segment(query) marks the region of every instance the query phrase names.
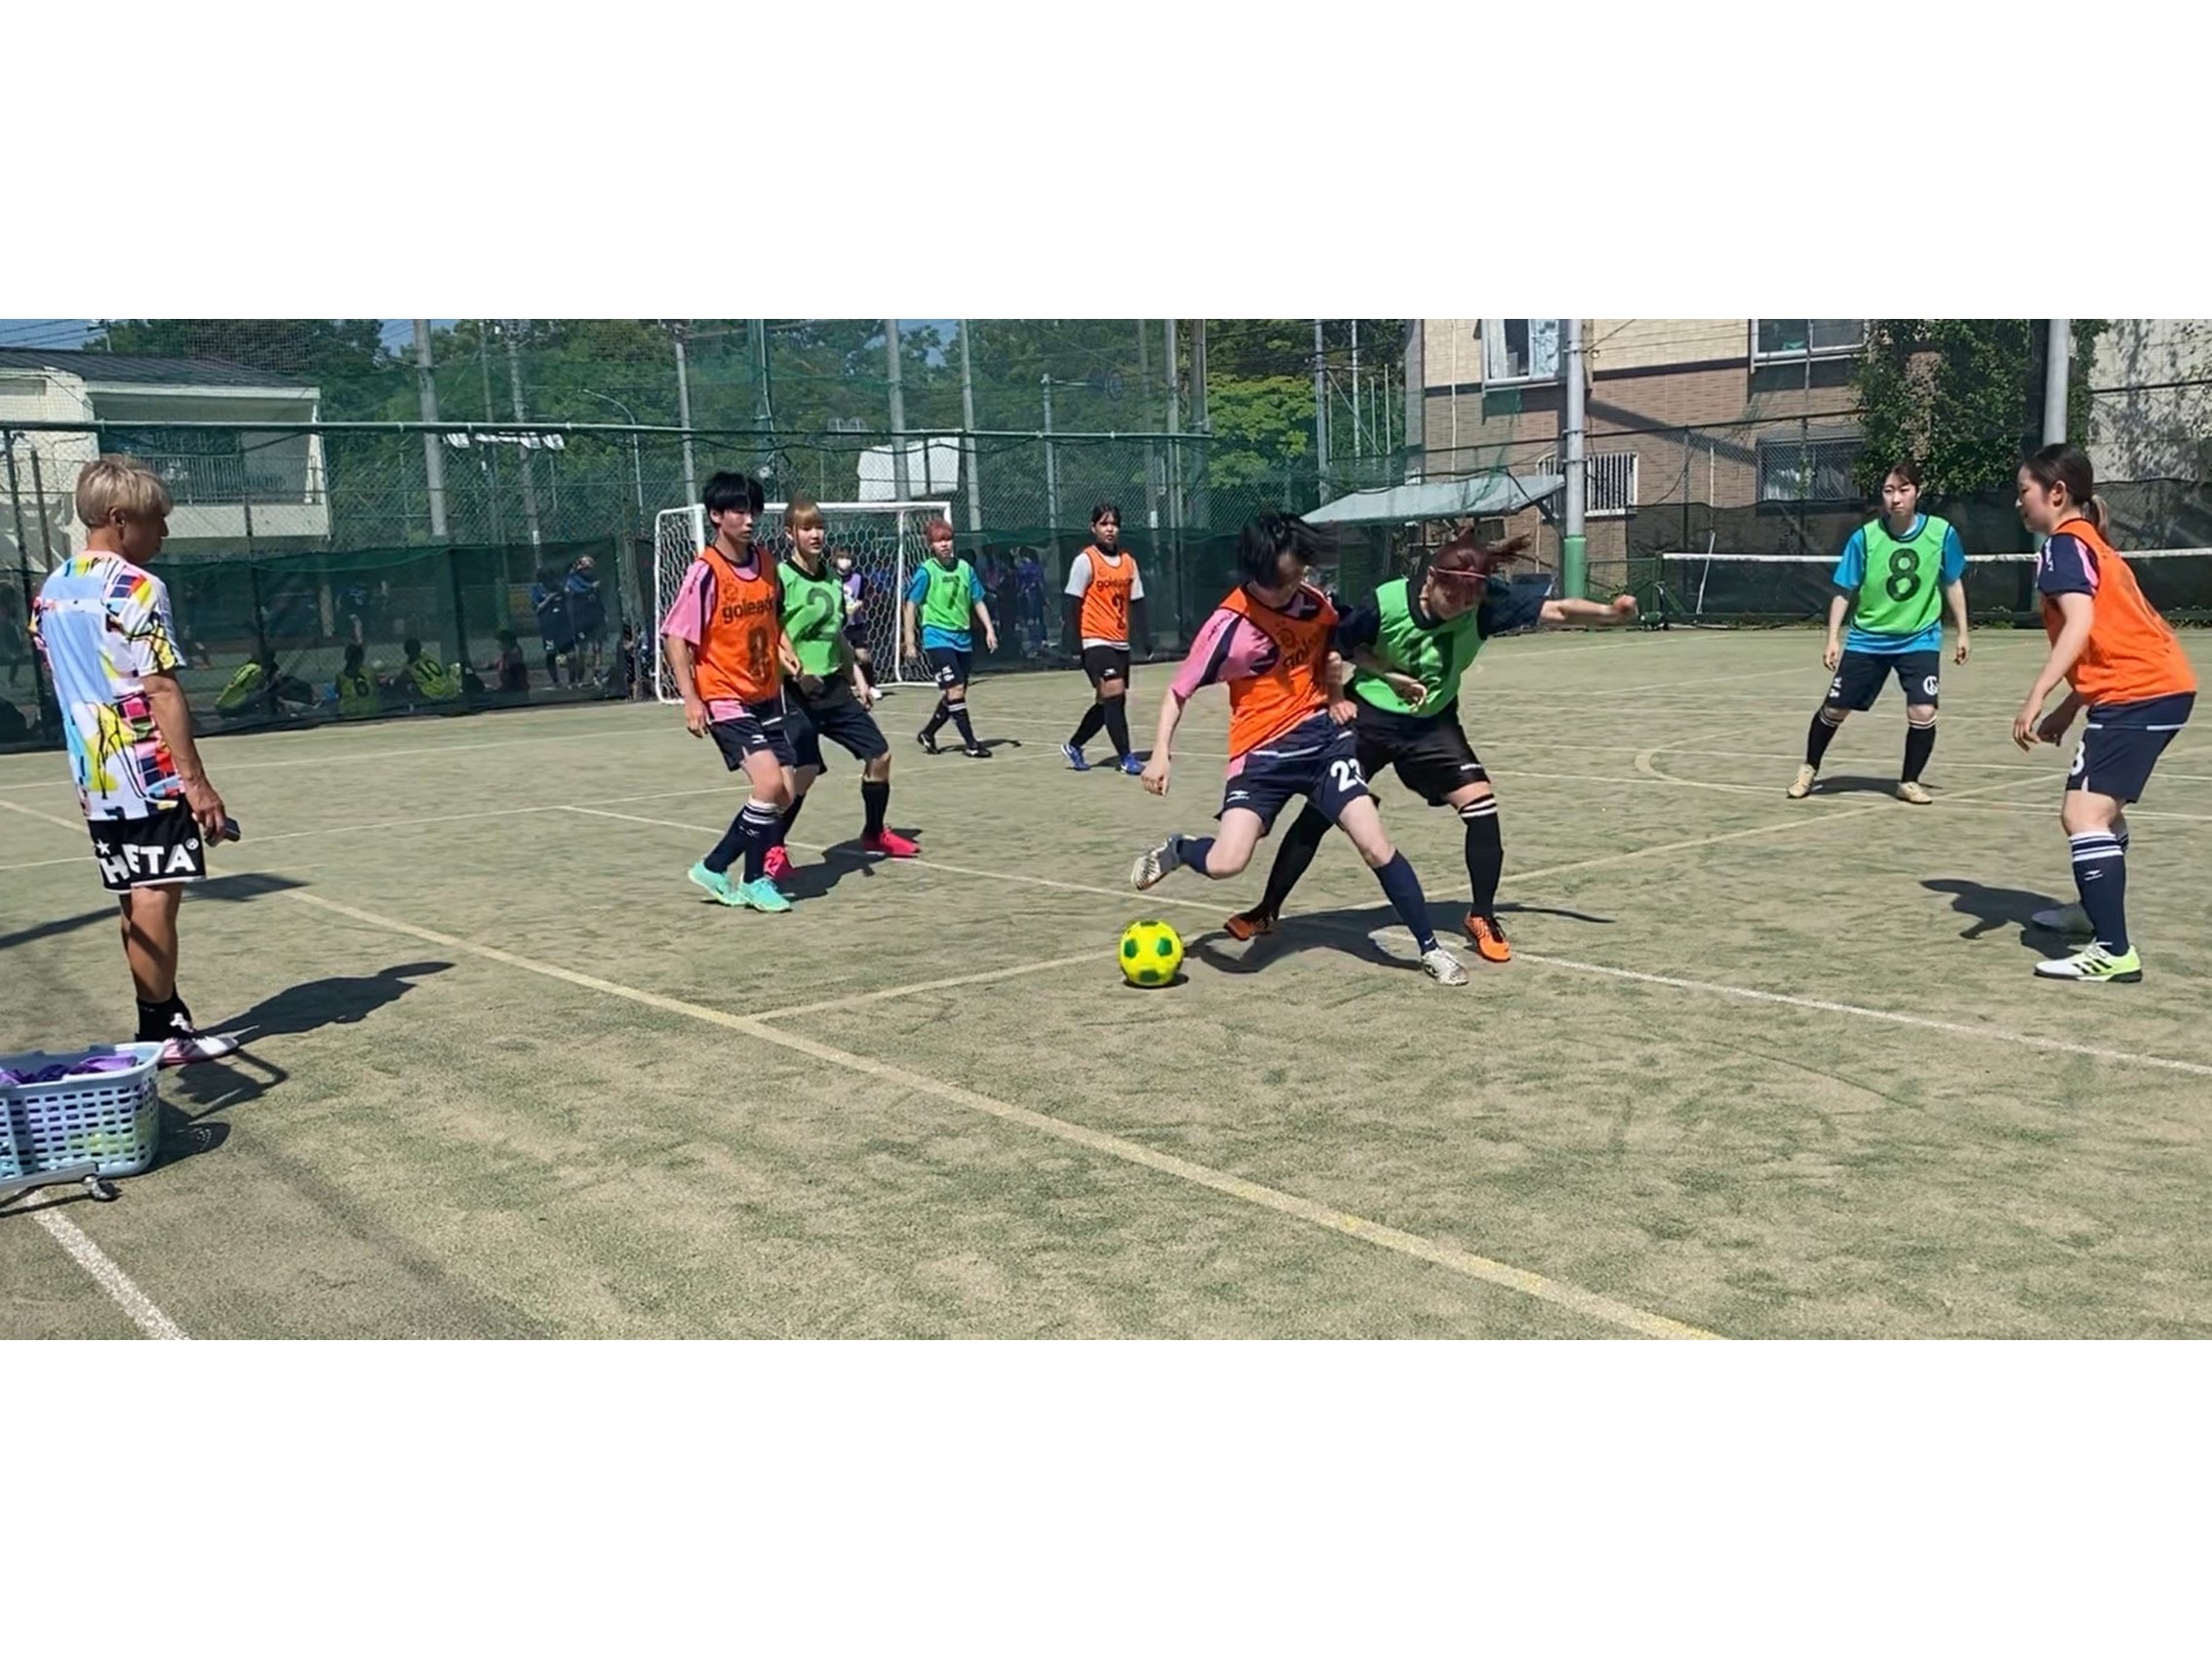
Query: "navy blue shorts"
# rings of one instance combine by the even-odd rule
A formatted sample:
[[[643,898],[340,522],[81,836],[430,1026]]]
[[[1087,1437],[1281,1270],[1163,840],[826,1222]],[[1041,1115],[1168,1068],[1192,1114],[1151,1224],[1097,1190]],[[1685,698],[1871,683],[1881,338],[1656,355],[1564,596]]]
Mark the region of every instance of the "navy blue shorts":
[[[798,765],[779,697],[777,705],[745,706],[735,719],[711,722],[709,731],[730,770],[742,770],[748,755],[765,752],[772,755],[783,768],[794,768]]]
[[[2195,694],[2183,693],[2142,702],[2091,708],[2065,788],[2102,794],[2129,804],[2141,799],[2157,759],[2190,719]]]
[[[1826,699],[1827,706],[1859,713],[1871,709],[1893,671],[1909,706],[1938,706],[1941,658],[1940,649],[1897,652],[1844,652]]]
[[[1309,800],[1334,824],[1350,802],[1371,798],[1358,756],[1356,727],[1335,724],[1323,710],[1282,735],[1248,752],[1241,769],[1228,779],[1219,818],[1235,808],[1257,813],[1266,834],[1283,809],[1293,800]]]
[[[964,686],[968,683],[972,652],[965,650],[931,647],[925,650],[924,655],[931,671],[935,683],[941,690],[957,685]]]

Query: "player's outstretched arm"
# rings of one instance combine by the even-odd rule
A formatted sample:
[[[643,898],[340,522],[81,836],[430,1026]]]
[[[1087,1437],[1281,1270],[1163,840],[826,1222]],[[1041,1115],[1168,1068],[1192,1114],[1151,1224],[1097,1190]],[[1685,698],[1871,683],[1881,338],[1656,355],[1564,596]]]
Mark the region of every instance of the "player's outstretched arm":
[[[1575,599],[1548,600],[1543,604],[1540,620],[1544,626],[1577,625],[1612,626],[1634,620],[1639,611],[1633,595],[1623,593],[1608,603]]]

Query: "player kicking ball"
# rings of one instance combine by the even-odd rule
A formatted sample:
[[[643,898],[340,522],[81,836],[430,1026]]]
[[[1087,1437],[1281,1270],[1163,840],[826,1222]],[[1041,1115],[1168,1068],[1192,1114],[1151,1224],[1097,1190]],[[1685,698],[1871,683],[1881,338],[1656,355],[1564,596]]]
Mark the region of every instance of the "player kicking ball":
[[[909,583],[903,605],[903,631],[906,655],[926,659],[941,691],[937,706],[917,740],[929,755],[939,754],[935,735],[949,720],[958,728],[968,758],[991,759],[991,751],[974,737],[966,699],[972,659],[972,622],[980,623],[988,652],[998,651],[995,628],[972,566],[956,554],[954,530],[947,521],[935,517],[924,527],[930,552]]]
[[[1463,728],[1458,701],[1462,680],[1488,638],[1526,626],[1619,625],[1636,618],[1636,601],[1625,593],[1608,604],[1519,593],[1496,570],[1527,546],[1528,536],[1486,547],[1466,531],[1441,548],[1422,572],[1378,585],[1364,605],[1349,611],[1335,632],[1338,650],[1353,652],[1356,665],[1348,690],[1356,708],[1357,760],[1368,778],[1391,766],[1403,785],[1433,807],[1448,807],[1462,819],[1472,904],[1462,927],[1483,961],[1505,963],[1512,951],[1494,910],[1504,858],[1495,791]],[[1328,830],[1327,816],[1309,804],[1281,844],[1261,903],[1227,920],[1226,929],[1240,940],[1274,931],[1289,894],[1308,867]]]
[[[1188,699],[1206,684],[1224,684],[1230,697],[1230,764],[1217,836],[1175,836],[1137,856],[1130,877],[1137,890],[1147,890],[1179,867],[1216,881],[1241,874],[1283,807],[1302,797],[1326,820],[1345,830],[1413,936],[1425,974],[1443,985],[1466,985],[1467,969],[1435,938],[1419,879],[1386,835],[1358,760],[1349,703],[1332,706],[1330,675],[1342,662],[1331,642],[1338,615],[1326,598],[1303,579],[1323,542],[1319,533],[1301,519],[1268,512],[1244,527],[1236,559],[1243,581],[1208,617],[1163,700],[1153,754],[1141,775],[1147,791],[1165,797],[1171,777],[1171,744]]]
[[[889,745],[868,709],[874,695],[855,657],[846,625],[846,587],[823,559],[828,528],[820,508],[809,498],[794,498],[785,508],[783,526],[791,544],[780,571],[782,627],[799,667],[785,690],[786,727],[795,760],[791,803],[782,815],[783,838],[768,856],[765,874],[779,882],[788,872],[787,837],[823,768],[822,739],[827,738],[861,762],[864,826],[859,845],[863,851],[903,859],[917,855],[917,844],[886,828],[891,761]]]

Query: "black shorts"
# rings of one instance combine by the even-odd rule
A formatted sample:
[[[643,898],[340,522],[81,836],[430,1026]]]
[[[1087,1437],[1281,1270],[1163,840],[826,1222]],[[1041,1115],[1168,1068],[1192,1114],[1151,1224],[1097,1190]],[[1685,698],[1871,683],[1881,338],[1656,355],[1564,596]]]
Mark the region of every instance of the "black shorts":
[[[865,764],[889,752],[889,745],[875,720],[847,687],[836,693],[809,700],[793,690],[786,692],[785,728],[797,767],[827,770],[821,746],[824,737]]]
[[[1131,651],[1126,646],[1085,646],[1082,652],[1082,666],[1094,688],[1102,687],[1107,679],[1117,680],[1126,690],[1131,683]]]
[[[935,682],[941,690],[956,685],[966,686],[968,682],[971,659],[971,652],[947,648],[926,648],[924,654]]]
[[[770,753],[782,767],[794,769],[798,766],[784,712],[780,702],[776,707],[747,707],[734,719],[711,722],[709,731],[730,770],[742,770],[747,757],[759,753]]]
[[[2193,693],[2183,693],[2137,703],[2091,708],[2072,765],[2065,789],[2092,792],[2132,804],[2141,798],[2157,760],[2188,721],[2193,706]]]
[[[109,817],[87,821],[104,889],[114,892],[201,881],[207,874],[206,851],[196,820],[188,810],[179,806],[138,817]]]
[[[1371,779],[1386,768],[1394,768],[1401,782],[1431,806],[1444,806],[1451,794],[1470,784],[1487,782],[1487,773],[1461,727],[1456,701],[1427,717],[1402,715],[1361,703],[1356,725],[1358,757],[1363,774]]]
[[[1308,800],[1334,824],[1350,802],[1371,798],[1358,756],[1355,728],[1336,725],[1323,710],[1293,730],[1251,750],[1240,770],[1228,778],[1219,818],[1235,808],[1256,812],[1266,834],[1284,806],[1296,799]]]
[[[1892,670],[1909,706],[1938,706],[1941,652],[1934,649],[1894,653],[1884,653],[1845,651],[1825,700],[1828,707],[1860,713],[1872,708]]]

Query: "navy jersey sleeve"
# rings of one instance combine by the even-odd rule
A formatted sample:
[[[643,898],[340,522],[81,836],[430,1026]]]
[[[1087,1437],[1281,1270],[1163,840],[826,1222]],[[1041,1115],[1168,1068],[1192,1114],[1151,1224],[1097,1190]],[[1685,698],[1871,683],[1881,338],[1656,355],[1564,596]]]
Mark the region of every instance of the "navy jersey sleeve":
[[[1477,612],[1477,629],[1483,639],[1539,625],[1551,583],[1544,577],[1518,583],[1494,574],[1487,580],[1483,599]]]
[[[2076,593],[2094,596],[2097,591],[2099,572],[2094,551],[2079,537],[2061,532],[2047,540],[2037,561],[2036,583],[2038,592],[2045,595]]]
[[[1331,648],[1348,658],[1358,650],[1374,645],[1380,638],[1380,612],[1372,605],[1355,606],[1348,604],[1341,596],[1330,595],[1331,605],[1339,614],[1331,639]]]

